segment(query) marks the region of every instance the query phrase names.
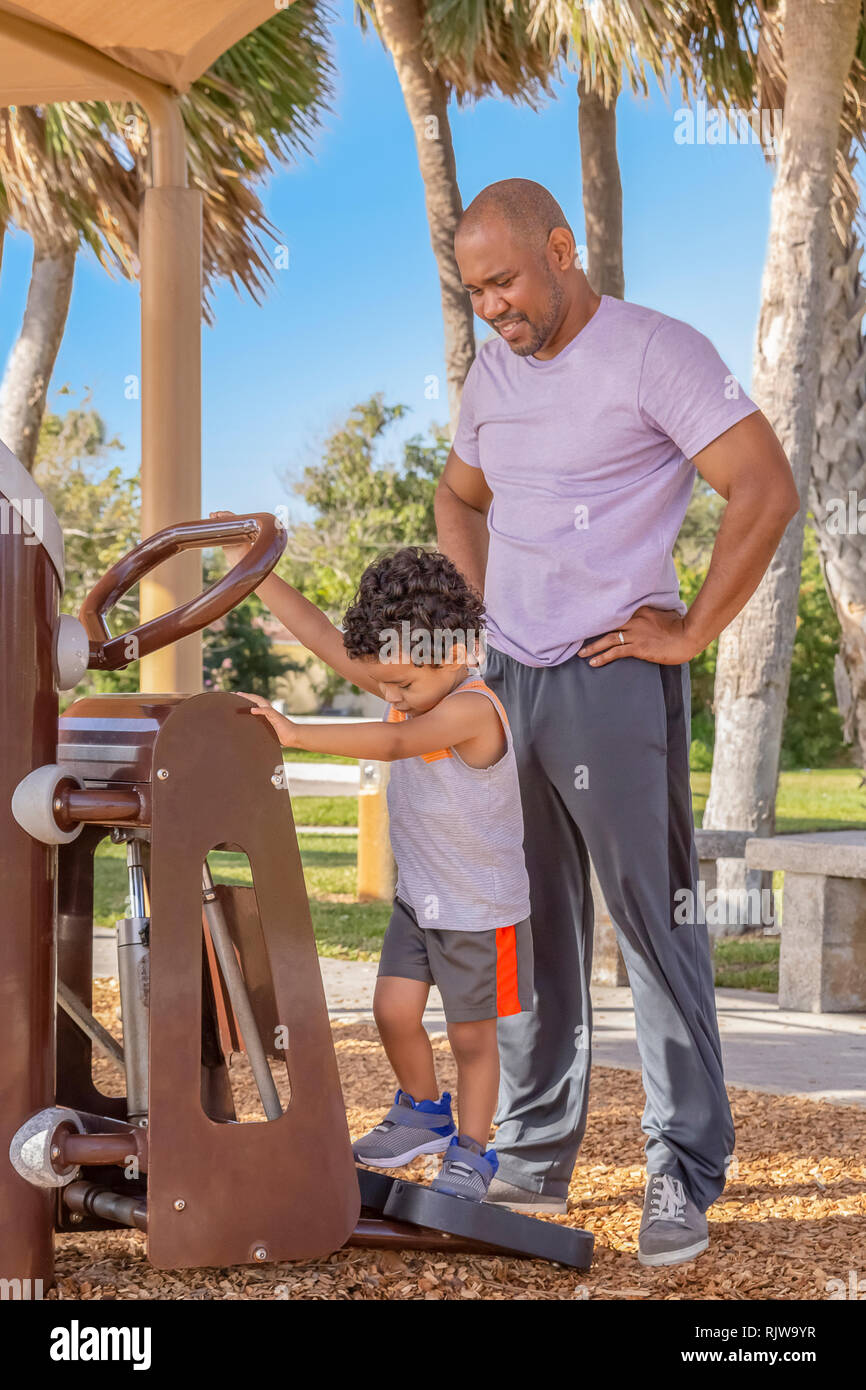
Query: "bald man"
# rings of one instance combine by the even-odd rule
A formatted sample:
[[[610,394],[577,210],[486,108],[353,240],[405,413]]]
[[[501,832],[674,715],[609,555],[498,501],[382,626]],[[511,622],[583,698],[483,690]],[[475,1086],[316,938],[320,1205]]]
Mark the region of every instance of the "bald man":
[[[595,866],[629,972],[645,1093],[647,1184],[639,1241],[640,1262],[657,1266],[694,1258],[708,1243],[706,1211],[722,1190],[735,1136],[723,1076],[708,933],[695,910],[698,870],[689,780],[690,663],[738,613],[757,586],[799,501],[790,466],[772,429],[701,333],[661,313],[593,292],[579,265],[572,231],[553,195],[536,183],[515,179],[490,185],[467,208],[454,239],[457,262],[475,313],[497,335],[482,346],[466,378],[458,430],[435,498],[440,547],[486,596],[489,644],[486,678],[507,707],[518,755],[535,953],[535,1010],[498,1023],[503,1076],[497,1114],[499,1171],[487,1198],[524,1211],[562,1211],[585,1125],[590,1071],[592,912],[588,860]],[[672,551],[698,471],[727,502],[705,583],[689,610],[681,599]]]

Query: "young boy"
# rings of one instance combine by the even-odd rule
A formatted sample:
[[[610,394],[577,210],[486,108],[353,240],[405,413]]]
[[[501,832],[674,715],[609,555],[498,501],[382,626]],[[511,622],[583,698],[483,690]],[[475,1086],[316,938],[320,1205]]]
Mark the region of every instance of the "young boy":
[[[309,650],[354,684],[383,698],[389,705],[382,723],[299,725],[279,714],[264,698],[250,694],[253,715],[267,718],[285,747],[392,762],[388,793],[391,836],[398,874],[393,914],[385,935],[374,998],[374,1018],[399,1085],[393,1105],[381,1122],[352,1146],[358,1162],[393,1169],[421,1154],[445,1153],[434,1189],[471,1200],[483,1200],[499,1163],[487,1144],[500,1084],[496,1018],[532,1008],[532,958],[528,882],[523,853],[523,825],[515,756],[507,720],[499,700],[476,675],[483,604],[447,557],[418,548],[406,548],[380,558],[365,571],[341,632],[322,612],[281,579],[271,574],[256,590],[263,601]],[[439,1094],[431,1046],[422,1019],[431,983],[440,989],[458,1076],[459,1130],[455,1132],[449,1093]],[[231,563],[244,551],[242,547],[225,547]]]

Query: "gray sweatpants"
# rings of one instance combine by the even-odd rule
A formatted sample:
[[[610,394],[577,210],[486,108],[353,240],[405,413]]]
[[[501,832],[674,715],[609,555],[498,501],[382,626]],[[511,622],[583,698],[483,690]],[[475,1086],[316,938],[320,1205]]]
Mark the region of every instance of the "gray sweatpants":
[[[707,927],[673,920],[677,889],[697,890],[698,868],[688,769],[690,688],[689,665],[666,666],[626,657],[596,668],[577,655],[554,667],[532,668],[490,648],[484,677],[503,702],[513,730],[523,806],[535,965],[535,1012],[498,1020],[502,1075],[496,1117],[499,1178],[553,1196],[565,1196],[585,1127],[590,1073],[593,912],[588,855],[592,859],[622,950],[632,991],[646,1102],[642,1120],[649,1173],[666,1172],[680,1179],[699,1208],[705,1210],[721,1192],[734,1143],[734,1129],[723,1076]]]

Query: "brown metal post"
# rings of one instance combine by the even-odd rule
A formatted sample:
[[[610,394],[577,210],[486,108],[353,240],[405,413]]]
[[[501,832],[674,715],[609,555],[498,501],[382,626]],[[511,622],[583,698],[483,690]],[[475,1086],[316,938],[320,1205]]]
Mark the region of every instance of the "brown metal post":
[[[25,534],[12,501],[27,488],[36,502],[38,490],[5,446],[0,445],[0,632],[4,641],[0,667],[0,1004],[0,1279],[41,1280],[47,1289],[53,1278],[53,1229],[51,1195],[27,1183],[15,1172],[7,1158],[11,1136],[35,1112],[53,1104],[55,1038],[53,981],[54,959],[53,911],[56,850],[36,842],[20,828],[11,814],[11,798],[17,784],[36,767],[54,761],[59,703],[52,672],[52,639],[58,611],[60,583],[54,562],[36,535]],[[42,499],[40,527],[60,534],[48,503]]]

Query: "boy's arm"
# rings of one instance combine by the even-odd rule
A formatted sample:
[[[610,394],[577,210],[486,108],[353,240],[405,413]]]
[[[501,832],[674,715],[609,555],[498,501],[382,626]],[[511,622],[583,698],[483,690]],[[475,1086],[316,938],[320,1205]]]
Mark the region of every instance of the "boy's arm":
[[[498,716],[488,700],[466,693],[444,700],[430,711],[403,721],[359,724],[300,725],[280,714],[262,697],[244,692],[237,692],[253,703],[251,714],[266,718],[277,733],[282,745],[316,752],[384,761],[392,761],[424,754],[459,745],[483,733],[489,725],[490,716],[498,720]]]
[[[347,655],[340,631],[322,612],[295,589],[272,573],[257,588],[256,592],[265,604],[307,649],[323,660],[335,671],[356,685],[381,697],[381,687],[370,677],[364,662],[354,660]],[[223,546],[229,565],[233,565],[243,554],[249,545],[240,544]],[[233,517],[234,513],[223,510],[209,513],[212,518]]]
[[[258,587],[256,592],[266,605],[306,648],[322,659],[336,672],[354,684],[381,697],[381,687],[369,675],[366,662],[348,657],[339,629],[316,606],[278,576],[271,574]]]

